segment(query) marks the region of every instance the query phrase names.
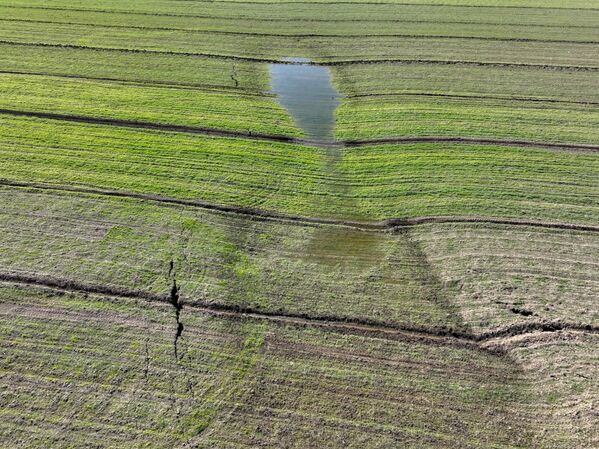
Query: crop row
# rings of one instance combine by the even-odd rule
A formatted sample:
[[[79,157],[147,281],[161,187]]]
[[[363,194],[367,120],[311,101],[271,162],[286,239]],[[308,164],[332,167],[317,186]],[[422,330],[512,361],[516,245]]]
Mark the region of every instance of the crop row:
[[[115,52],[55,47],[41,47],[4,44],[0,43],[0,63],[3,71],[72,77],[102,78],[131,83],[168,85],[209,89],[260,93],[269,89],[269,81],[267,67],[263,64],[240,61],[230,61],[205,58],[188,57],[180,55]]]
[[[551,71],[527,68],[475,67],[465,65],[443,66],[431,64],[371,64],[369,65],[352,65],[333,68],[334,79],[340,91],[349,96],[383,95],[423,93],[449,95],[496,96],[509,100],[514,98],[547,99],[564,101],[599,102],[599,97],[596,87],[599,80],[599,74],[594,72],[558,71]],[[403,98],[396,98],[396,103],[401,103]]]
[[[589,17],[581,24],[579,15],[573,20],[571,14],[556,14],[507,20],[495,17],[496,22],[489,22],[489,17],[482,17],[478,8],[468,8],[459,11],[461,15],[453,15],[455,8],[439,12],[439,8],[429,11],[409,12],[406,7],[399,7],[395,18],[377,18],[365,13],[361,21],[354,18],[337,18],[339,9],[331,15],[323,15],[316,21],[313,13],[308,17],[291,11],[281,17],[270,9],[269,13],[253,17],[244,4],[223,7],[221,3],[217,12],[208,9],[197,16],[149,15],[140,16],[135,14],[73,10],[62,10],[4,7],[0,6],[1,20],[21,23],[34,22],[81,25],[114,29],[158,29],[206,34],[211,32],[239,34],[298,35],[352,36],[357,37],[372,35],[418,35],[425,38],[431,36],[484,38],[489,39],[523,39],[591,42],[597,40],[593,27],[584,23],[593,23]]]
[[[596,87],[599,77],[596,72],[572,71],[555,71],[494,67],[446,66],[430,64],[370,64],[333,67],[334,80],[340,92],[351,97],[358,95],[385,95],[403,93],[422,93],[464,95],[500,96],[507,99],[514,98],[552,99],[566,101],[599,102]],[[177,55],[132,53],[53,47],[35,47],[5,44],[0,44],[0,60],[4,71],[116,79],[124,81],[147,83],[180,84],[191,86],[249,90],[254,91],[266,91],[270,88],[266,64],[238,61],[229,61]]]
[[[36,15],[35,8],[52,14],[53,10],[64,11],[64,17],[71,19],[78,9],[95,18],[101,14],[130,14],[131,18],[146,16],[148,21],[165,20],[170,16],[183,16],[181,20],[190,20],[196,16],[213,18],[213,23],[221,19],[239,20],[252,19],[258,24],[262,21],[289,21],[318,22],[337,21],[360,22],[366,20],[388,22],[406,20],[436,22],[461,21],[484,24],[491,23],[564,27],[571,26],[594,26],[599,18],[599,12],[586,0],[551,1],[541,0],[523,3],[516,0],[498,2],[493,0],[477,1],[393,1],[380,2],[366,1],[344,2],[343,8],[338,8],[338,3],[324,1],[298,2],[260,1],[188,2],[180,4],[164,0],[147,1],[142,4],[133,6],[124,0],[100,0],[75,2],[66,0],[53,1],[51,5],[42,0],[19,0],[10,2],[10,8],[4,6],[3,13],[10,14],[9,9],[24,10],[34,8],[31,13]]]
[[[348,95],[337,114],[337,137],[344,139],[403,136],[449,136],[593,143],[597,140],[596,73],[489,67],[377,64],[364,66],[334,67],[334,78],[341,92]],[[127,119],[276,134],[299,135],[289,117],[272,96],[258,96],[269,88],[265,64],[225,61],[170,55],[91,51],[78,49],[26,47],[4,45],[4,68],[8,73],[0,74],[0,90],[4,91],[2,106],[8,109],[82,115],[118,119]],[[254,97],[233,95],[241,90],[256,93]],[[131,69],[136,63],[148,68],[140,71]],[[27,77],[15,73],[36,73],[40,75]],[[48,86],[52,86],[52,95],[48,96]],[[53,61],[41,66],[39,61]]]

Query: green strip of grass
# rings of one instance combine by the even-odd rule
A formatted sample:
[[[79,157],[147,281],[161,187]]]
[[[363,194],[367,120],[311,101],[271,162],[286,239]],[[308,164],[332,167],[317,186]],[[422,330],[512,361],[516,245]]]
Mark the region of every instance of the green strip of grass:
[[[597,51],[599,44],[540,42],[509,42],[484,40],[405,37],[376,36],[357,39],[344,37],[308,37],[302,38],[278,36],[203,34],[183,31],[163,30],[117,29],[118,30],[81,25],[15,22],[4,22],[0,34],[0,40],[27,43],[41,43],[55,45],[73,45],[87,47],[146,50],[170,52],[182,52],[255,58],[280,58],[299,54],[318,61],[407,59],[412,60],[465,61],[487,63],[544,64],[563,66],[597,67]]]
[[[309,210],[311,201],[323,182],[322,168],[326,165],[324,150],[296,145],[207,137],[178,133],[152,132],[107,126],[90,126],[73,123],[2,117],[0,174],[3,178],[56,183],[77,184],[144,193],[152,193],[232,205],[261,207],[267,209],[292,211]]]
[[[116,30],[123,27],[144,27],[187,30],[205,33],[210,31],[258,34],[262,33],[290,35],[345,35],[360,36],[377,34],[416,35],[430,36],[539,39],[578,41],[595,41],[597,37],[592,26],[597,22],[599,14],[581,17],[578,11],[561,11],[543,15],[540,11],[519,10],[517,14],[491,15],[483,8],[430,7],[411,5],[384,6],[392,11],[386,16],[376,9],[382,6],[348,5],[341,9],[327,4],[317,5],[281,4],[266,11],[257,11],[261,6],[240,3],[236,4],[206,3],[200,15],[191,16],[153,15],[135,16],[121,12],[101,12],[74,10],[57,10],[5,7],[0,6],[0,15],[4,20],[45,21],[112,27]],[[355,17],[361,13],[360,20]]]
[[[370,0],[364,1],[344,2],[344,8],[339,8],[338,4],[324,0],[307,2],[271,1],[185,2],[181,3],[164,0],[152,0],[133,6],[125,0],[100,0],[86,1],[54,0],[51,7],[111,11],[140,12],[154,14],[164,13],[194,15],[205,13],[210,13],[222,16],[247,16],[251,18],[278,17],[286,17],[310,19],[319,18],[319,14],[326,17],[343,17],[348,18],[373,17],[379,19],[389,19],[390,15],[409,14],[432,15],[438,19],[471,15],[488,21],[489,17],[501,16],[500,20],[512,21],[514,17],[523,18],[533,18],[537,20],[550,20],[555,17],[569,17],[572,22],[580,21],[584,22],[597,16],[596,8],[586,0],[538,0],[523,2],[516,0],[504,0],[500,2],[493,0],[455,0],[433,1],[428,0],[412,1],[393,0],[383,2]],[[48,7],[48,3],[43,0],[17,0],[10,3],[14,6],[25,6]],[[585,9],[584,14],[567,8],[578,8]],[[503,7],[498,11],[497,6]]]
[[[568,101],[599,102],[599,94],[596,87],[599,80],[599,74],[592,72],[560,71],[490,67],[419,65],[373,64],[369,65],[357,65],[333,68],[334,79],[340,91],[347,95],[381,95],[399,93],[420,93],[454,95],[470,95],[499,96],[507,99],[514,98],[527,98],[550,99]],[[404,100],[399,97],[394,100],[399,104]]]
[[[574,142],[594,144],[599,142],[599,107],[564,103],[552,103],[496,100],[439,98],[416,96],[403,96],[399,97],[364,98],[346,101],[337,112],[336,135],[338,139],[360,139],[409,136],[442,136],[494,138],[512,140],[527,140],[541,142]]]
[[[221,93],[199,90],[192,90],[152,86],[139,86],[108,82],[21,75],[0,74],[0,108],[14,109],[32,112],[37,111],[116,119],[153,122],[157,123],[194,126],[246,132],[260,132],[269,134],[298,136],[302,134],[293,123],[291,118],[272,96],[244,96],[234,93]]]
[[[599,155],[493,146],[428,144],[424,145],[387,145],[347,149],[339,168],[353,184],[352,194],[366,215],[375,218],[438,215],[477,215],[596,223],[599,212],[599,192],[598,173]]]
[[[598,154],[540,150],[512,147],[444,144],[386,145],[343,149],[339,163],[329,165],[325,150],[305,146],[139,130],[34,119],[2,117],[2,139],[0,143],[0,172],[2,178],[18,181],[45,182],[56,184],[73,184],[207,201],[220,204],[257,207],[268,210],[302,215],[377,220],[386,218],[443,215],[489,216],[595,224],[599,216]]]
[[[41,74],[106,78],[141,83],[179,84],[209,88],[247,91],[255,93],[269,91],[269,76],[266,65],[239,61],[235,62],[196,57],[187,57],[178,55],[144,54],[121,52],[106,52],[81,49],[42,47],[30,47],[18,45],[0,44],[0,61],[2,70]]]

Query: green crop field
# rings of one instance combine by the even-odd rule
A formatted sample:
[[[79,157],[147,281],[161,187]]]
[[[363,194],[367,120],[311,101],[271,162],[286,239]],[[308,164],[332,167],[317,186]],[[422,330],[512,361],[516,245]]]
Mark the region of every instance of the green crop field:
[[[137,0],[0,0],[0,448],[212,448],[596,449],[599,445],[599,4],[592,0]]]

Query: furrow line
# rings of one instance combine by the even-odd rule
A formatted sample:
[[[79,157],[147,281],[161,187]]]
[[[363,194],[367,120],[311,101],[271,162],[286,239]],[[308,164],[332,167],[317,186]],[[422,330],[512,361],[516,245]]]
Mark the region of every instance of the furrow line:
[[[68,44],[56,44],[41,42],[24,42],[5,40],[0,40],[0,44],[48,48],[60,48],[115,52],[170,55],[197,57],[227,60],[295,65],[337,66],[377,64],[402,64],[406,65],[421,64],[456,65],[486,67],[521,68],[547,70],[582,71],[599,72],[599,66],[581,66],[499,62],[492,62],[457,60],[411,59],[394,58],[376,59],[353,59],[316,62],[297,62],[274,58],[218,54],[214,53],[187,52],[177,51],[124,48],[91,46]]]
[[[38,72],[7,70],[0,70],[0,74],[47,77],[118,83],[144,86],[207,91],[228,94],[262,97],[275,97],[276,95],[265,91],[225,85],[193,83],[182,83],[171,81],[132,79],[109,77],[99,77],[84,75],[43,72]],[[391,92],[387,93],[347,94],[343,96],[348,99],[354,99],[386,97],[411,96],[438,98],[463,99],[500,100],[506,101],[531,102],[599,106],[599,102],[587,100],[573,100],[554,98],[522,97],[514,97],[494,95],[467,95],[426,92]]]
[[[492,100],[514,101],[519,102],[536,102],[545,103],[568,104],[584,105],[599,106],[599,102],[594,101],[572,100],[553,98],[523,97],[514,97],[495,95],[480,95],[474,94],[470,95],[450,94],[427,92],[391,92],[387,93],[375,93],[353,94],[346,94],[344,98],[349,99],[375,98],[384,97],[397,97],[401,96],[414,97],[446,98],[455,99],[464,99],[469,100],[473,99]]]
[[[333,18],[326,18],[308,17],[302,18],[262,17],[243,15],[228,16],[209,14],[189,14],[158,12],[149,12],[113,10],[69,8],[63,7],[31,6],[2,5],[1,8],[22,9],[93,13],[100,14],[111,14],[136,15],[158,17],[171,17],[197,19],[204,19],[229,21],[248,20],[262,22],[281,22],[286,23],[291,22],[296,23],[300,22],[315,23],[364,23],[364,19],[344,18],[337,19]],[[390,23],[435,24],[478,25],[503,26],[512,26],[533,27],[566,29],[564,28],[581,29],[595,29],[596,27],[588,25],[560,24],[538,24],[532,23],[510,22],[469,21],[463,20],[433,20],[417,19],[377,18],[368,20],[369,22],[382,23]]]
[[[153,87],[188,90],[196,90],[221,93],[226,94],[234,94],[240,96],[265,97],[274,97],[275,95],[267,92],[239,87],[223,85],[217,85],[194,83],[180,83],[172,81],[167,81],[117,78],[111,77],[98,77],[82,75],[44,72],[12,71],[14,70],[0,70],[0,75],[14,75],[33,76],[57,78],[76,79],[91,81],[109,82],[147,87]]]
[[[304,327],[313,327],[340,332],[389,339],[396,339],[440,345],[460,347],[498,353],[502,353],[500,348],[482,345],[488,341],[540,332],[576,331],[593,334],[599,333],[599,326],[594,325],[559,321],[539,321],[515,324],[477,334],[465,331],[442,327],[405,326],[365,319],[346,317],[324,316],[314,316],[302,313],[271,312],[242,306],[212,303],[205,301],[180,299],[181,307],[214,316],[236,319],[263,320],[276,323]],[[45,288],[70,293],[96,294],[105,296],[135,299],[172,305],[169,294],[162,295],[140,290],[132,290],[115,286],[82,283],[72,280],[44,276],[9,273],[0,273],[0,282]]]
[[[539,39],[538,38],[478,36],[462,35],[445,35],[398,33],[365,33],[361,34],[329,33],[278,33],[243,31],[211,30],[193,28],[159,27],[132,25],[100,24],[96,23],[24,19],[4,19],[0,18],[0,22],[10,22],[82,26],[94,28],[125,29],[152,31],[170,31],[201,34],[228,35],[237,36],[246,36],[304,38],[398,38],[431,39],[482,40],[486,41],[509,42],[559,43],[568,44],[599,44],[597,40]]]
[[[22,117],[29,117],[98,125],[155,130],[167,132],[176,132],[228,138],[240,138],[254,140],[279,142],[303,145],[336,148],[345,146],[352,147],[392,144],[444,143],[483,145],[514,146],[544,149],[553,149],[573,151],[599,152],[599,145],[570,143],[542,142],[485,138],[441,136],[400,137],[353,140],[344,140],[325,142],[299,138],[283,135],[268,134],[259,132],[228,130],[214,128],[121,119],[106,118],[34,111],[27,111],[8,109],[0,109],[0,114]]]
[[[524,5],[516,6],[490,5],[457,4],[435,3],[394,2],[362,1],[336,0],[331,1],[291,0],[258,1],[246,0],[210,0],[214,3],[231,4],[270,5],[288,4],[293,5],[299,4],[320,5],[363,5],[374,8],[378,6],[418,6],[416,7],[426,6],[456,8],[473,8],[477,9],[484,8],[515,9],[556,10],[565,10],[590,11],[599,10],[599,8],[561,7],[552,7],[528,6]]]
[[[356,1],[356,2],[340,0],[327,2],[321,1],[292,0],[286,1],[226,1],[211,0],[211,3],[238,4],[267,5],[274,5],[287,4],[294,5],[299,4],[324,5],[364,5],[369,7],[386,6],[429,6],[451,8],[471,8],[475,9],[486,8],[511,9],[555,10],[559,11],[563,10],[580,11],[599,11],[599,8],[561,7],[517,6],[488,5],[456,4],[430,3],[388,2],[366,2]],[[127,14],[153,15],[157,14],[162,15],[170,15],[171,13],[140,12],[129,10],[106,10],[87,8],[74,8],[60,7],[16,5],[4,5],[1,7],[20,9],[36,9],[86,12],[120,13]],[[179,16],[188,16],[180,14]]]
[[[309,144],[314,142],[282,135],[275,135],[256,132],[232,131],[207,127],[201,127],[129,120],[94,117],[43,112],[36,112],[7,109],[0,109],[0,114],[23,117],[30,117],[96,125],[101,125],[132,128],[136,128],[172,132],[177,132],[219,137],[240,138],[245,138],[255,140],[263,140],[279,142]]]
[[[283,223],[311,226],[323,225],[345,227],[363,231],[382,232],[391,232],[403,228],[421,225],[439,223],[472,223],[535,227],[553,229],[593,232],[599,232],[599,226],[571,223],[551,222],[493,217],[469,216],[433,216],[406,218],[393,218],[375,222],[345,220],[330,218],[312,217],[288,214],[254,208],[229,205],[221,205],[198,200],[176,198],[159,195],[76,186],[58,185],[0,179],[0,186],[30,189],[46,191],[70,192],[82,194],[135,199],[169,205],[193,207],[218,213],[246,216],[254,220],[267,221],[275,221]]]
[[[544,149],[556,149],[574,151],[582,151],[599,152],[599,145],[591,144],[562,143],[554,142],[540,142],[521,140],[502,139],[467,137],[439,136],[419,136],[417,137],[398,137],[367,139],[353,140],[344,140],[339,142],[348,147],[356,147],[373,145],[390,144],[432,143],[451,143],[464,144],[487,145],[510,146]]]

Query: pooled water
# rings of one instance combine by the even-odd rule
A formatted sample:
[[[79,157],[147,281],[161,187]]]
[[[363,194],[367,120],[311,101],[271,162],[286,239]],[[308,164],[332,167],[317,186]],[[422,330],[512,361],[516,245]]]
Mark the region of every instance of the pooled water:
[[[305,133],[307,138],[320,142],[330,142],[334,140],[333,132],[335,123],[335,111],[340,103],[339,94],[332,84],[332,77],[328,68],[323,66],[311,65],[309,59],[301,58],[284,58],[291,64],[278,63],[270,64],[271,84],[272,93],[276,94],[279,102],[291,115],[297,124]]]

